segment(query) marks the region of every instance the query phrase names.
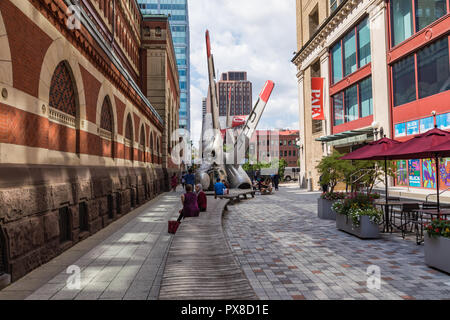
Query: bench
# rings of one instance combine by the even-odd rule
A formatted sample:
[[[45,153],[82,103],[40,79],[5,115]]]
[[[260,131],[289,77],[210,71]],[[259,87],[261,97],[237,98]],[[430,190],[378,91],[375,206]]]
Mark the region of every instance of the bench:
[[[254,198],[256,192],[252,190],[247,190],[249,191],[242,191],[234,192],[229,194],[221,195],[214,195],[215,199],[224,199],[229,200],[231,205],[235,204],[236,202],[240,202],[241,198],[244,199],[248,199],[248,197],[246,196],[251,195],[253,199]]]
[[[184,219],[173,238],[168,254],[166,265],[162,279],[159,297],[160,300],[253,300],[258,299],[249,282],[236,260],[226,240],[222,227],[222,216],[230,200],[225,199],[216,199],[208,198],[208,211],[200,213],[200,217]]]

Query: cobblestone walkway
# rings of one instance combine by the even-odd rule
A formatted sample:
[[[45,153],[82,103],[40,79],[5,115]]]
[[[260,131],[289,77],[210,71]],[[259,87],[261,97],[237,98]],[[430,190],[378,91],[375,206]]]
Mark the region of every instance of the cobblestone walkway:
[[[335,222],[317,219],[317,199],[319,194],[306,193],[293,186],[283,186],[275,195],[263,196],[229,207],[229,211],[224,217],[225,232],[230,245],[255,291],[260,299],[352,299],[450,299],[450,276],[427,267],[424,262],[424,246],[417,246],[413,240],[403,240],[398,234],[386,235],[380,240],[361,240],[336,229]],[[378,266],[381,273],[381,285],[379,289],[369,289],[367,272],[369,266]]]
[[[27,300],[66,300],[70,299],[81,300],[158,300],[159,291],[167,254],[172,238],[167,232],[167,220],[178,218],[178,211],[181,206],[179,197],[181,193],[167,193],[139,208],[135,211],[136,216],[72,264],[81,269],[81,286],[77,288],[71,288],[66,285],[70,275],[67,271],[67,266],[61,265],[59,274],[28,296]],[[52,261],[48,264],[40,267],[27,277],[20,280],[4,290],[9,298],[14,298],[14,290],[24,290],[48,268],[55,262]],[[74,248],[69,250],[78,250]]]

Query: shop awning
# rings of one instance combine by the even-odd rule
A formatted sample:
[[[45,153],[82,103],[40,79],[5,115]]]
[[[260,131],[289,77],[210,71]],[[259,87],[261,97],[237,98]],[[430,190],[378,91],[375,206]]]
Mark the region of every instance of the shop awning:
[[[326,143],[330,146],[336,146],[349,144],[358,142],[362,142],[367,141],[370,136],[371,140],[373,136],[373,128],[365,128],[361,129],[346,131],[341,133],[333,134],[335,135],[324,136],[316,139],[316,141]]]

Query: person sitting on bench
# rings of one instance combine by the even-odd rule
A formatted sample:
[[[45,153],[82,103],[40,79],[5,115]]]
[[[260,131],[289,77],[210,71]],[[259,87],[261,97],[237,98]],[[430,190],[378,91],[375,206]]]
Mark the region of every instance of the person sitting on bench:
[[[205,192],[204,192],[201,184],[197,184],[195,187],[196,195],[197,193],[198,206],[200,210],[200,212],[206,212],[207,208],[207,198]]]
[[[221,182],[220,178],[217,178],[216,182],[214,186],[215,192],[215,196],[217,196],[224,195],[224,191],[226,188],[226,186]]]
[[[261,194],[271,194],[272,192],[272,185],[270,180],[268,179],[261,184],[261,189],[260,187]]]
[[[192,185],[188,184],[187,186],[186,184],[186,193],[182,195],[181,196],[181,200],[184,208],[179,211],[180,215],[177,221],[179,222],[186,217],[198,217],[200,211],[198,207],[197,196],[193,191],[193,189]]]

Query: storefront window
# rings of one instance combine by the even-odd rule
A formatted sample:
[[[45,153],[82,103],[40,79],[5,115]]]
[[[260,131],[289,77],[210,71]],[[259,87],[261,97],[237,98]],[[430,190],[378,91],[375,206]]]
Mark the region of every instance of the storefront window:
[[[343,78],[342,74],[342,54],[341,45],[339,41],[332,49],[332,60],[333,78],[333,82],[336,83],[342,79]]]
[[[349,75],[357,70],[356,53],[356,45],[355,32],[353,31],[346,35],[343,40],[344,48],[344,68],[345,76]]]
[[[334,125],[336,126],[344,123],[344,117],[343,98],[343,94],[341,93],[334,95],[333,98],[334,118]]]
[[[366,65],[371,62],[371,58],[370,37],[370,30],[366,19],[362,22],[361,22],[357,29],[358,29],[358,46],[359,66],[360,68]]]
[[[391,20],[392,28],[392,41],[394,46],[400,43],[413,35],[413,27],[412,2],[408,0],[391,0],[391,12],[392,16]]]
[[[407,135],[412,135],[419,134],[419,120],[414,120],[416,121],[411,121],[406,123],[407,133]]]
[[[401,137],[406,136],[406,125],[405,123],[395,124],[395,137]]]
[[[414,55],[405,58],[394,64],[392,68],[393,78],[394,102],[395,106],[401,105],[412,101],[416,99],[415,71],[415,66]]]
[[[359,89],[361,108],[360,113],[362,118],[369,116],[373,114],[373,108],[372,87],[372,80],[373,79],[369,78],[360,82],[360,91]]]
[[[355,85],[345,90],[344,96],[345,110],[345,116],[346,122],[352,121],[358,119],[358,101],[357,90],[357,86]]]
[[[450,128],[450,113],[445,113],[447,114],[443,114],[437,115],[436,119],[436,123],[439,129],[446,129]]]
[[[432,129],[433,129],[434,125],[434,117],[429,117],[420,120],[420,133],[424,133]]]
[[[416,27],[416,32],[421,30],[441,17],[445,15],[447,10],[446,7],[446,0],[415,0],[415,5]]]
[[[419,91],[419,98],[427,97],[450,89],[450,79],[449,56],[448,38],[446,36],[445,38],[434,43],[419,51],[417,55]]]

